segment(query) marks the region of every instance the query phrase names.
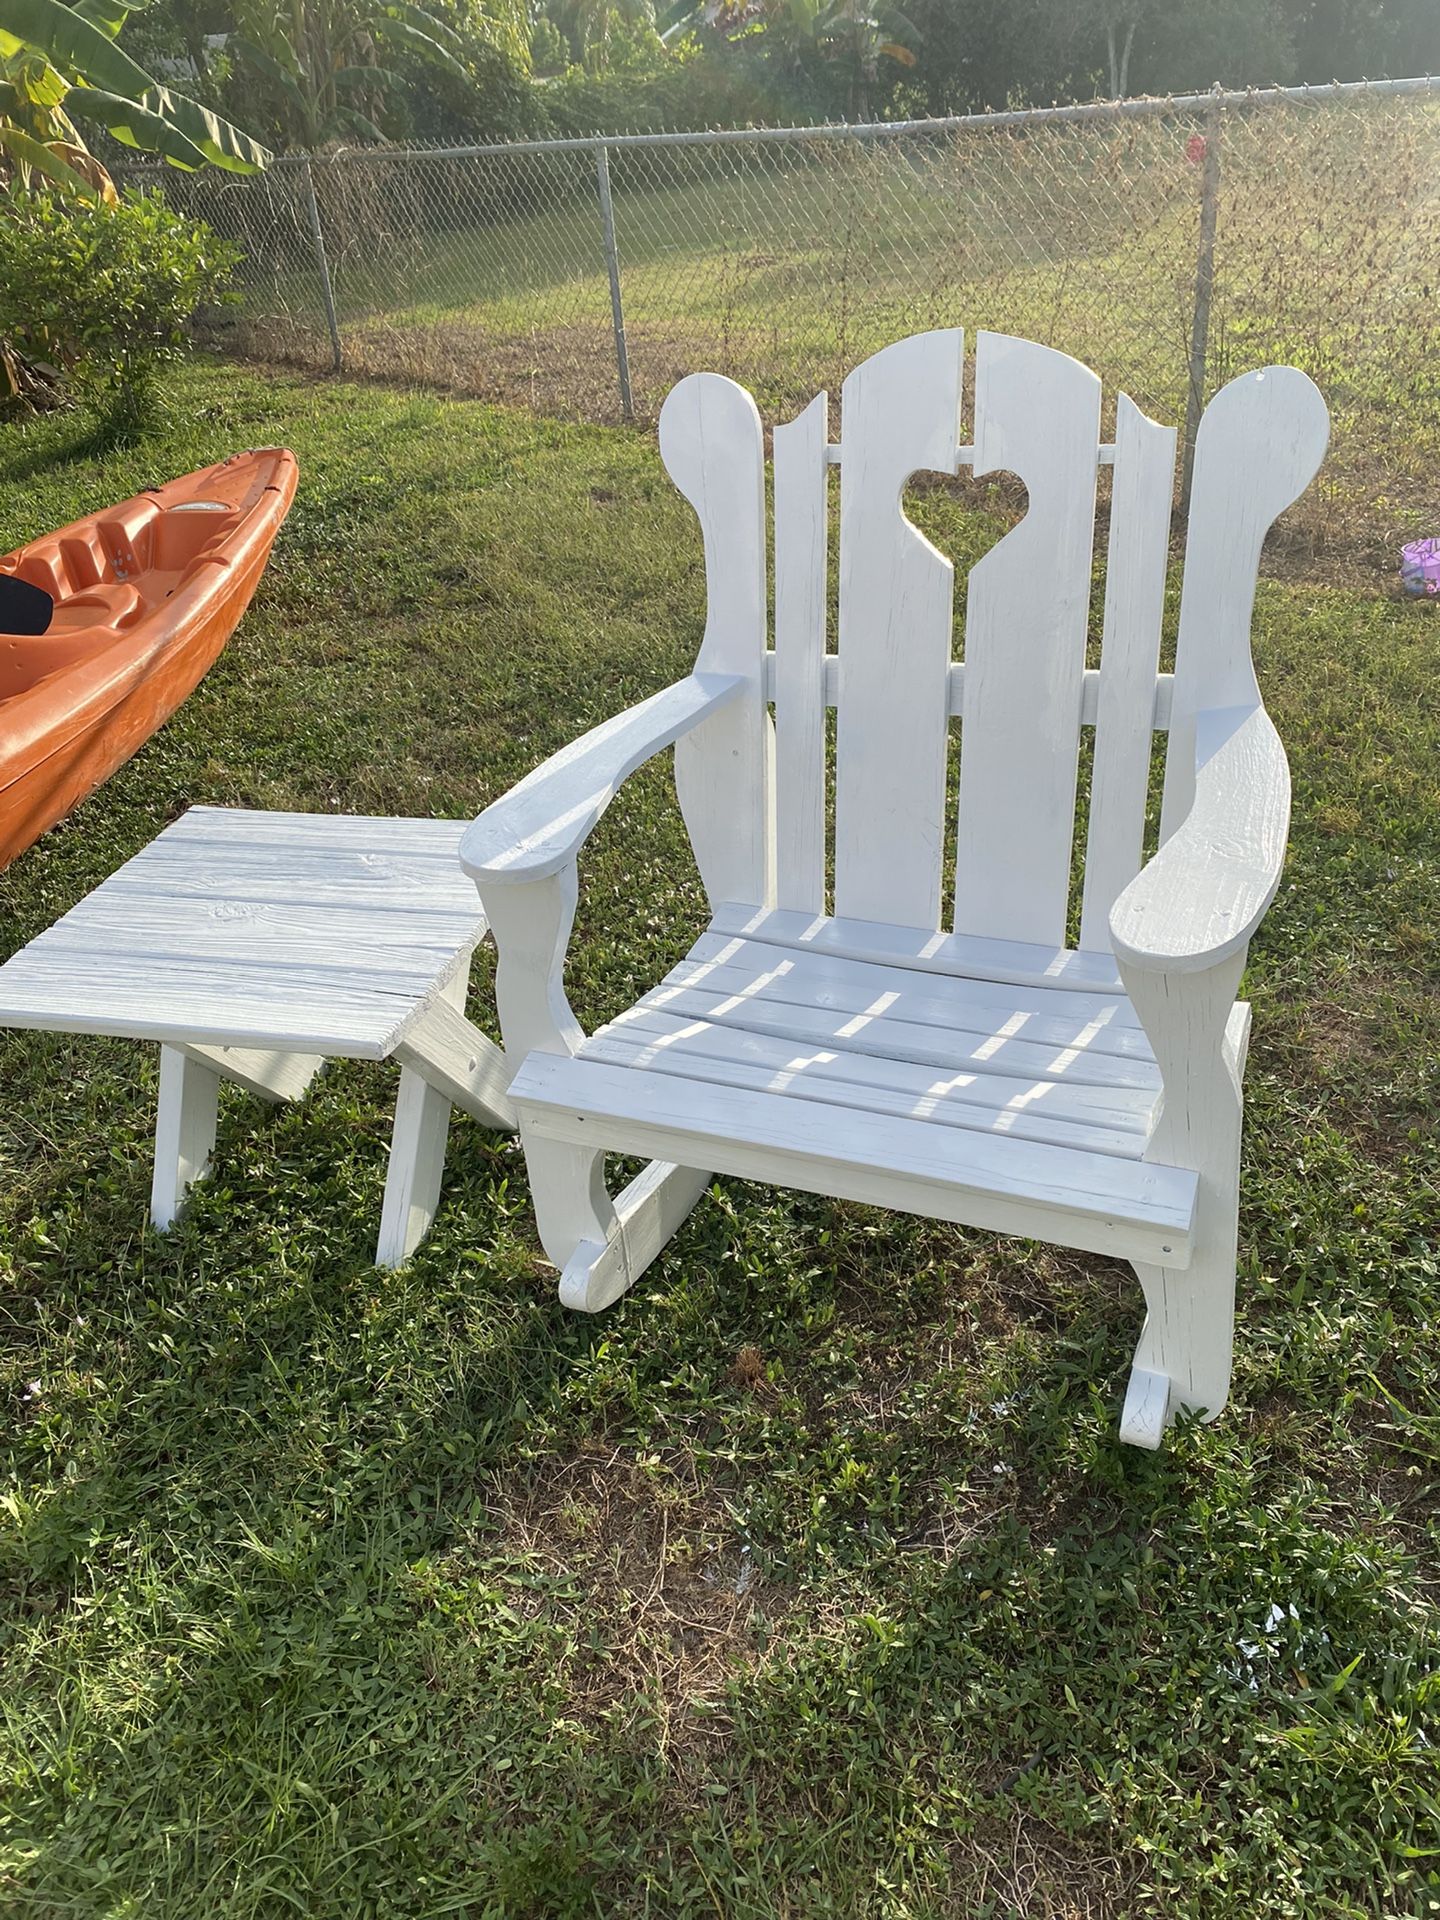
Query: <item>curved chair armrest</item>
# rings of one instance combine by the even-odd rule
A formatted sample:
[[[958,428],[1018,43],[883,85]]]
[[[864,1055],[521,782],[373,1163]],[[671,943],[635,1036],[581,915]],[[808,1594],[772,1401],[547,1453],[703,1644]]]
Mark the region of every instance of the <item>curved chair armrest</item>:
[[[1201,712],[1196,719],[1197,769],[1194,802],[1185,820],[1116,900],[1109,919],[1112,944],[1118,962],[1154,972],[1201,973],[1244,950],[1278,888],[1286,845],[1290,804],[1290,778],[1283,746],[1263,707]]]
[[[738,695],[747,682],[742,675],[692,674],[586,733],[539,766],[482,813],[463,834],[460,851],[461,864],[472,879],[510,882],[544,879],[570,864],[629,774]]]

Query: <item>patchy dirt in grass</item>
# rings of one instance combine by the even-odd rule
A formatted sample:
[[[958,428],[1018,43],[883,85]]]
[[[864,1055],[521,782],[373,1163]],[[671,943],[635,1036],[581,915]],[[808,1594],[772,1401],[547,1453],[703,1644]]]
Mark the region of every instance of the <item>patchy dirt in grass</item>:
[[[772,1624],[788,1607],[781,1592],[760,1575],[716,1488],[702,1486],[689,1457],[676,1453],[647,1455],[642,1465],[632,1450],[595,1444],[544,1466],[510,1470],[497,1477],[488,1496],[500,1546],[556,1575],[574,1579],[576,1598],[568,1602],[537,1593],[533,1606],[553,1619],[569,1611],[577,1645],[567,1674],[577,1718],[595,1718],[645,1690],[650,1707],[665,1712],[673,1738],[682,1731],[703,1740],[724,1729],[720,1709],[728,1682],[761,1659],[761,1645],[752,1628],[759,1612]],[[487,1551],[494,1552],[497,1536],[487,1535]]]

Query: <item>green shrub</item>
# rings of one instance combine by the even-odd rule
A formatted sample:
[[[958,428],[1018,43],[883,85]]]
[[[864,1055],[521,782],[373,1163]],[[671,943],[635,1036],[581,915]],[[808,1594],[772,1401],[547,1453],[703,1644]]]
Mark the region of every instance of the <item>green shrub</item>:
[[[541,92],[554,133],[561,136],[662,131],[703,131],[711,128],[810,122],[824,117],[820,102],[808,95],[800,78],[783,80],[758,60],[735,49],[730,58],[687,51],[651,66],[594,74],[572,67],[562,78],[542,84]]]
[[[49,385],[96,403],[120,424],[138,424],[153,407],[155,376],[162,365],[185,350],[187,324],[200,306],[222,302],[238,253],[203,223],[176,215],[158,194],[139,194],[109,206],[68,204],[44,195],[0,203],[0,339],[13,396],[21,393],[17,366],[40,367]]]

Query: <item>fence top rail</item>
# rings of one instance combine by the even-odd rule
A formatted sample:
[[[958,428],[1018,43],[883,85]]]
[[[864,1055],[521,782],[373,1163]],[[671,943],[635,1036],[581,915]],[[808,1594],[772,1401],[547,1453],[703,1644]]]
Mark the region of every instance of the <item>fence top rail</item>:
[[[1392,79],[1234,90],[1215,88],[1199,93],[1134,98],[890,122],[845,123],[664,133],[576,136],[571,138],[444,146],[388,146],[343,148],[313,155],[321,165],[389,160],[447,160],[527,154],[724,145],[803,143],[828,140],[880,140],[972,130],[1160,116],[1216,108],[1242,109],[1294,102],[1319,104],[1353,98],[1440,94],[1440,74]],[[303,169],[313,156],[296,152],[275,157],[272,170]],[[126,173],[169,172],[163,163],[144,162],[127,166]]]

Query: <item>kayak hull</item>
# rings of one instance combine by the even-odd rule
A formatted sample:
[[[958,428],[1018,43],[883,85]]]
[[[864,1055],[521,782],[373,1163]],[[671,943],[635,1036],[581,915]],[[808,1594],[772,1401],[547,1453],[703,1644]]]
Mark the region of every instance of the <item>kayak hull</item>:
[[[239,455],[101,512],[0,559],[0,569],[42,587],[56,599],[51,627],[42,637],[0,634],[0,870],[130,759],[196,687],[222,650],[251,601],[295,491],[299,468],[288,450],[268,449]]]

